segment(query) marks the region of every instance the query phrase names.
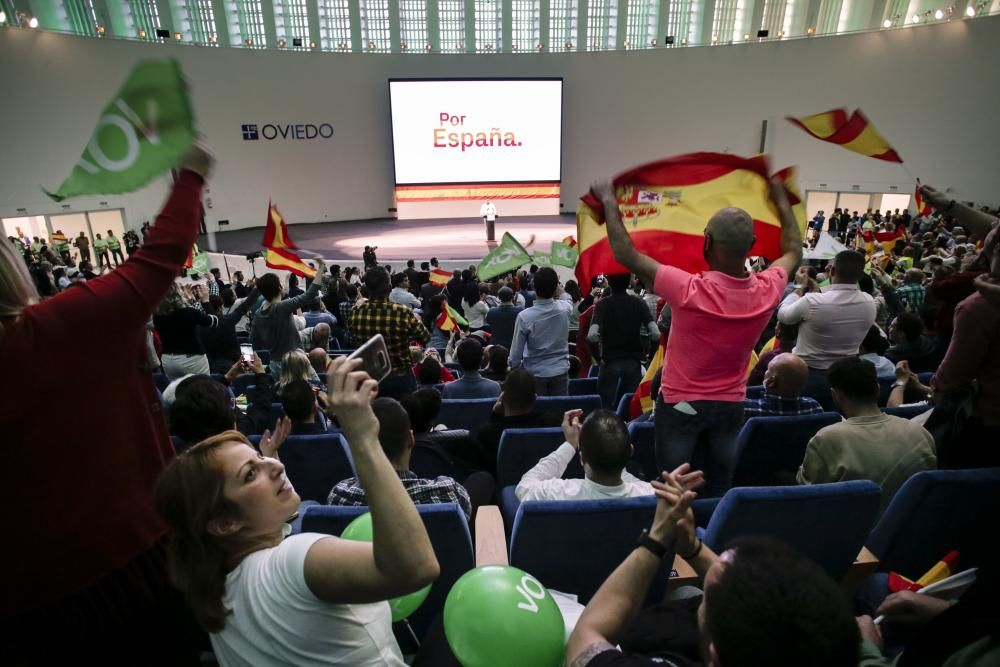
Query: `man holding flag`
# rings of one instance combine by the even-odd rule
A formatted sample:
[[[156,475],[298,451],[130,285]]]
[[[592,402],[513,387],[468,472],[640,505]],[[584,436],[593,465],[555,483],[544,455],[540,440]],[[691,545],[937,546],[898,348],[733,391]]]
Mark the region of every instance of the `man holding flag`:
[[[664,371],[655,413],[656,458],[659,470],[671,470],[690,459],[700,437],[708,443],[706,497],[721,496],[730,485],[735,455],[735,440],[744,419],[743,408],[746,392],[747,363],[754,345],[779,301],[788,280],[802,258],[802,237],[783,184],[774,178],[769,191],[780,221],[780,255],[765,272],[748,275],[745,261],[755,241],[754,220],[742,208],[724,208],[713,215],[706,226],[701,249],[709,269],[696,275],[675,267],[662,264],[637,251],[619,213],[618,198],[612,182],[596,182],[591,191],[603,206],[608,238],[616,261],[633,272],[670,306],[673,320],[666,347]]]

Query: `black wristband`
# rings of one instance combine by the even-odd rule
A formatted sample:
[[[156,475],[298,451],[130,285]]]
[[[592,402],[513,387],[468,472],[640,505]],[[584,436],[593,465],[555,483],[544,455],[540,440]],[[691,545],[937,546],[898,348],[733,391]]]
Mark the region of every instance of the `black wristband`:
[[[648,529],[643,529],[637,541],[636,548],[642,547],[648,550],[660,559],[664,558],[668,551],[667,547],[650,536]]]
[[[701,552],[703,545],[703,541],[699,538],[695,538],[698,539],[698,545],[694,551],[694,552],[688,555],[681,555],[682,559],[686,560],[690,560],[698,556]]]

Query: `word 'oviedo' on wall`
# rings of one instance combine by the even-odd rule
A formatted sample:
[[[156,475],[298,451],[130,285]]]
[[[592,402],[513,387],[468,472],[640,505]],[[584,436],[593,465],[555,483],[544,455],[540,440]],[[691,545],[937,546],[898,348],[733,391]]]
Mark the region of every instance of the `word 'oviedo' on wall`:
[[[330,123],[314,124],[269,124],[241,124],[241,130],[243,141],[256,141],[262,138],[269,141],[276,140],[297,140],[330,139],[334,134],[334,128]]]
[[[520,147],[523,143],[517,140],[514,132],[501,132],[500,128],[490,128],[488,132],[482,131],[474,132],[470,131],[448,132],[446,126],[464,126],[467,115],[454,115],[447,112],[441,112],[439,116],[439,127],[434,128],[433,135],[433,148],[459,148],[463,152],[472,147]]]

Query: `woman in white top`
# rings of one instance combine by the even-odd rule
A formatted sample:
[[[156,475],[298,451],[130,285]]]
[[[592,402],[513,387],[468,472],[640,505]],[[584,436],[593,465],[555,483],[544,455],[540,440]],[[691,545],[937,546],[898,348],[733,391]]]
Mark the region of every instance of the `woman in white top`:
[[[860,345],[859,350],[859,358],[870,362],[875,366],[877,377],[881,379],[895,378],[895,363],[883,356],[889,347],[889,343],[877,325],[873,325]]]
[[[208,631],[218,662],[224,667],[237,666],[305,665],[404,666],[403,658],[391,631],[391,612],[386,600],[416,591],[437,578],[439,566],[418,513],[377,441],[379,425],[370,406],[378,384],[357,368],[362,360],[334,359],[328,372],[329,401],[348,439],[360,482],[367,490],[375,537],[374,543],[354,542],[311,532],[286,538],[288,521],[301,501],[286,477],[280,460],[259,454],[239,432],[229,431],[201,442],[174,460],[159,478],[154,495],[156,509],[170,527],[169,564],[174,583],[181,589],[199,622]]]
[[[463,304],[464,316],[469,321],[469,329],[473,331],[481,329],[485,326],[485,317],[489,310],[489,306],[482,300],[478,284],[472,282],[467,287],[463,299]]]

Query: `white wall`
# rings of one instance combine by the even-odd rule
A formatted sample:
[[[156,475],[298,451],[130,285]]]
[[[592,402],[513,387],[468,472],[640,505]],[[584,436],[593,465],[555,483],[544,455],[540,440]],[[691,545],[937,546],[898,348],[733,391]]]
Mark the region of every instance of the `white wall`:
[[[952,187],[955,198],[1000,204],[997,182],[1000,141],[995,63],[1000,62],[1000,16],[893,31],[760,44],[622,52],[517,55],[389,55],[301,53],[157,45],[73,37],[28,30],[0,30],[0,62],[4,63],[3,153],[0,157],[0,216],[61,212],[39,189],[57,187],[79,156],[101,110],[139,58],[176,56],[189,78],[199,126],[220,160],[209,194],[208,220],[230,219],[230,229],[264,224],[268,197],[277,202],[290,223],[386,217],[394,199],[387,83],[389,77],[452,76],[560,76],[565,78],[562,203],[570,212],[593,179],[657,158],[696,150],[716,150],[748,155],[757,151],[762,120],[769,120],[768,149],[777,167],[798,164],[803,189],[887,191],[893,184],[906,193],[914,185],[902,167],[855,155],[815,140],[783,120],[785,115],[806,115],[839,106],[861,107],[895,146],[915,176],[940,187]],[[242,142],[241,123],[333,123],[333,140]],[[134,195],[72,200],[73,210],[122,206],[132,227],[155,214],[165,192],[164,179]]]

